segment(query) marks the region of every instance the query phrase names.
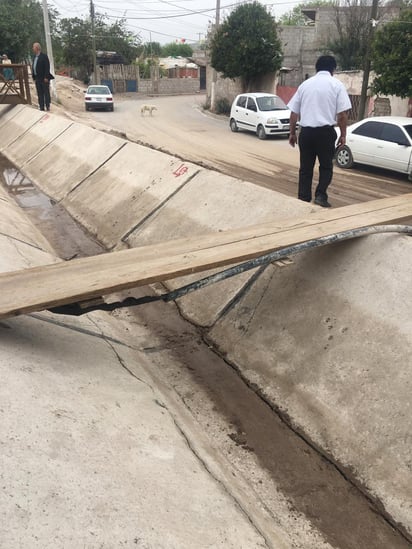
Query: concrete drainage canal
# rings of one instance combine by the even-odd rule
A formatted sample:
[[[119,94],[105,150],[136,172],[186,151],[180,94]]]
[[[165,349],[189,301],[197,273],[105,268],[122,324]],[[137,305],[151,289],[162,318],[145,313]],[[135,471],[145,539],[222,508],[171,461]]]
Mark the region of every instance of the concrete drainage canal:
[[[156,302],[133,308],[116,311],[110,315],[128,323],[131,331],[138,325],[145,325],[153,335],[152,341],[145,346],[144,351],[153,358],[153,368],[158,369],[158,374],[177,394],[182,404],[196,420],[199,430],[207,434],[214,449],[225,457],[235,473],[242,477],[261,502],[262,508],[273,521],[287,531],[292,546],[307,549],[337,548],[344,549],[410,549],[410,540],[403,527],[397,524],[377,498],[373,497],[358,480],[349,466],[343,467],[308,436],[266,395],[264,387],[245,378],[236,363],[225,357],[210,336],[210,329],[198,327],[183,317],[176,303]],[[58,256],[65,260],[105,252],[104,248],[75,222],[60,205],[46,196],[14,166],[0,156],[3,186],[32,222],[48,240]],[[130,293],[135,297],[158,292],[158,287],[154,286],[136,290]],[[167,361],[163,357],[163,350],[167,350]]]

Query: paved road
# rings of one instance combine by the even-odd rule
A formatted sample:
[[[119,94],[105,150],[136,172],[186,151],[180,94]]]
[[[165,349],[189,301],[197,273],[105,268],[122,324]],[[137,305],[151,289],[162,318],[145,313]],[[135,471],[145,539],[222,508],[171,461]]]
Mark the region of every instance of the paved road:
[[[244,132],[233,133],[229,130],[227,117],[204,113],[201,108],[205,100],[205,95],[148,98],[116,97],[115,113],[97,112],[87,114],[95,120],[126,133],[129,138],[188,160],[278,191],[290,196],[297,196],[298,149],[292,149],[285,138],[272,138],[262,141],[256,138],[253,134]],[[346,171],[335,167],[334,179],[330,192],[330,198],[335,207],[390,196],[412,192],[412,186],[403,175],[376,169],[358,167],[360,168]],[[152,117],[140,114],[141,105],[148,102],[157,106],[157,110]]]

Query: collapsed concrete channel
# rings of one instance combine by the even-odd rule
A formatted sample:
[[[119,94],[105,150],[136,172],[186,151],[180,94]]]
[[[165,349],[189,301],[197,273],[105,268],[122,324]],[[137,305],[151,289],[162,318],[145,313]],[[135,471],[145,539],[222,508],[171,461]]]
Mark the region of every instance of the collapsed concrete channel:
[[[341,243],[295,256],[291,261],[267,266],[258,276],[252,271],[180,298],[178,305],[184,317],[205,331],[210,342],[252,387],[300,433],[383,506],[385,514],[408,536],[412,536],[411,404],[412,331],[411,304],[412,239],[406,235],[383,234]],[[315,207],[135,144],[54,115],[44,114],[27,107],[0,110],[1,152],[53,200],[59,202],[83,227],[109,250],[152,244],[176,238],[302,216],[317,212]],[[170,290],[201,277],[197,275],[167,282]]]

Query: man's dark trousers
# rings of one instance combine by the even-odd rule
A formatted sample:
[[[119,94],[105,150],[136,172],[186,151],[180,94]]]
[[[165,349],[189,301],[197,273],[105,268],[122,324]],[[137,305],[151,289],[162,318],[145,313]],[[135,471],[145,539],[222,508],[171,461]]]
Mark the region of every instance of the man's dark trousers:
[[[41,110],[49,109],[51,100],[50,99],[50,86],[49,82],[45,83],[43,79],[36,78],[35,81],[36,89],[38,97],[40,111]]]
[[[319,158],[319,182],[315,191],[315,197],[324,200],[328,199],[327,189],[332,179],[333,171],[333,161],[335,150],[335,143],[337,138],[337,134],[333,126],[325,126],[321,127],[301,127],[299,136],[300,162],[298,199],[310,202],[312,198],[312,186],[313,172],[316,159]]]

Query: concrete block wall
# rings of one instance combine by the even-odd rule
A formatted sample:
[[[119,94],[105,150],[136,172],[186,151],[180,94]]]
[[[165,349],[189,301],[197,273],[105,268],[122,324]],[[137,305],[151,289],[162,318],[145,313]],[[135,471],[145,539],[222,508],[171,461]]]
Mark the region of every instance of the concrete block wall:
[[[224,78],[218,73],[215,87],[216,99],[226,99],[231,104],[237,95],[245,91],[242,86],[241,80],[238,78],[234,79]],[[264,75],[253,83],[253,91],[261,91],[271,93],[275,93],[276,81],[276,73],[269,73]],[[209,65],[206,70],[206,79],[207,87],[206,85],[207,96],[210,101],[211,93],[211,87],[213,79],[213,68]]]
[[[224,78],[218,74],[215,89],[216,99],[227,99],[230,104],[238,94],[243,92],[242,85],[240,79],[234,79]],[[211,96],[211,87],[213,79],[213,71],[212,66],[208,65],[206,70],[207,96],[209,99]]]
[[[280,37],[282,45],[283,55],[282,65],[293,70],[286,74],[283,82],[285,86],[292,86],[297,87],[305,78],[305,73],[311,76],[315,73],[314,66],[316,59],[320,53],[317,33],[315,27],[311,26],[294,27],[292,26],[280,26]]]
[[[138,92],[145,94],[173,95],[176,94],[192,94],[200,91],[200,78],[161,78],[157,80],[145,79],[139,79]]]

